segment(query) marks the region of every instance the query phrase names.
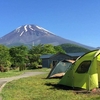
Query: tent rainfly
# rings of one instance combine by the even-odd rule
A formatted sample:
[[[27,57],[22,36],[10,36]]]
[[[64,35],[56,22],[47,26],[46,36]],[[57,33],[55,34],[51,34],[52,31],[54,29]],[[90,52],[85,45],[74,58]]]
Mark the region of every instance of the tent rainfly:
[[[48,78],[60,77],[64,76],[65,72],[69,69],[72,64],[72,63],[76,62],[73,60],[64,60],[60,61],[57,65],[53,67],[47,77]]]
[[[96,88],[99,88],[100,86],[100,50],[95,50],[91,51],[85,54],[78,59],[77,59],[75,63],[73,63],[68,71],[67,71],[58,84],[68,86],[75,88],[75,87],[82,88],[88,90],[92,90]]]

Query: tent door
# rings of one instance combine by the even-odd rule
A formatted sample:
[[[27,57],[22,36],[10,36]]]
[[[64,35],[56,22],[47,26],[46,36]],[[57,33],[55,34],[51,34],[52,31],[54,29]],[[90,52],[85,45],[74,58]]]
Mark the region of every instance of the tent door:
[[[53,61],[53,67],[56,66],[57,62],[58,61]]]

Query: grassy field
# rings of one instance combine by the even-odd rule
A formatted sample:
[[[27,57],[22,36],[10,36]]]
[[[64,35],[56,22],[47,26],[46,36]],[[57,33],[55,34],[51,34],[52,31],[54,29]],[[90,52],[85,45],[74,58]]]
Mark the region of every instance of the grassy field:
[[[39,75],[30,77],[17,80],[10,82],[4,87],[1,94],[3,98],[3,100],[100,100],[100,96],[96,94],[89,94],[91,93],[83,94],[82,93],[76,94],[77,93],[73,90],[67,90],[55,87],[59,81],[61,79],[46,79],[46,78],[48,74],[43,74],[45,75]]]
[[[10,77],[19,75],[23,73],[24,73],[24,71],[14,70],[10,70],[12,71],[4,72],[0,72],[0,78]]]
[[[30,70],[19,71],[19,69],[13,70],[11,70],[7,72],[0,72],[0,78],[10,77],[20,75],[24,73],[25,72],[31,71],[34,72],[38,72],[36,71],[40,72],[38,71],[42,72],[46,72],[50,71],[50,69],[44,68],[40,69],[36,69]]]

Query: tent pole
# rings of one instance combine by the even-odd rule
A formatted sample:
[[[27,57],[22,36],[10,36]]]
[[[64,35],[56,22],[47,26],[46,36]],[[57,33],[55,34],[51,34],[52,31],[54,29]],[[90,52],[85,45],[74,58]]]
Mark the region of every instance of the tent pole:
[[[75,73],[73,71],[74,67],[72,70],[72,75],[73,81],[72,79],[73,86],[73,90],[74,88],[74,77],[73,73]]]
[[[89,76],[89,85],[88,90],[90,93],[90,73]]]

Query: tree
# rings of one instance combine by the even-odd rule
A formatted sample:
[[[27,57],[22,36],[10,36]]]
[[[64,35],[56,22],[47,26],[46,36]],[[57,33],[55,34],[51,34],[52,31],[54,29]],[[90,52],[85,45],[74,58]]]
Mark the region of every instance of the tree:
[[[89,52],[90,50],[77,45],[73,44],[66,43],[68,44],[62,44],[60,45],[63,49],[64,50],[68,53],[72,53],[83,52]]]
[[[32,68],[36,68],[38,64],[41,64],[40,56],[41,56],[42,49],[43,45],[41,44],[40,44],[36,46],[31,46],[33,47],[29,50],[29,54],[28,58],[29,56],[30,66]]]
[[[21,45],[21,46],[14,47],[10,48],[9,52],[10,50],[11,59],[13,66],[16,66],[14,67],[18,66],[17,67],[20,66],[21,66],[20,70],[21,69],[26,69],[24,68],[22,68],[22,65],[25,67],[26,62],[27,64],[28,58],[28,50],[26,46]]]
[[[44,46],[43,44],[42,50],[42,54],[55,54],[56,52],[56,51],[53,45],[49,44],[45,44]]]
[[[56,52],[57,53],[61,52],[62,53],[66,53],[62,48],[62,47],[58,45],[59,46],[54,46],[54,48]]]
[[[40,56],[45,54],[55,54],[59,52],[65,53],[64,50],[60,46],[54,46],[50,44],[44,44],[44,45],[43,44],[39,44],[40,45],[34,46],[29,50],[29,60],[30,60],[30,63],[32,65],[31,67],[32,68],[32,66],[34,67],[36,67],[36,65],[41,64],[41,59],[40,58]],[[33,65],[34,65],[34,66]]]
[[[10,67],[11,63],[10,62],[10,57],[11,59],[9,52],[9,48],[5,47],[7,46],[1,45],[0,46],[0,67]]]

